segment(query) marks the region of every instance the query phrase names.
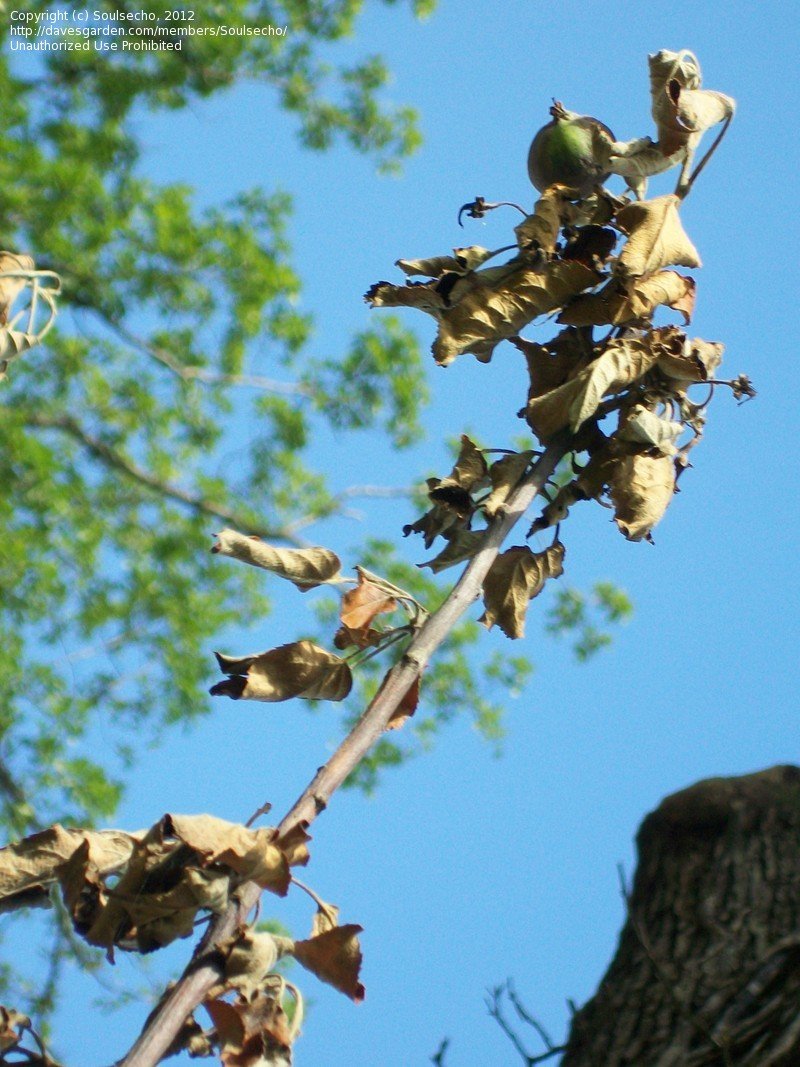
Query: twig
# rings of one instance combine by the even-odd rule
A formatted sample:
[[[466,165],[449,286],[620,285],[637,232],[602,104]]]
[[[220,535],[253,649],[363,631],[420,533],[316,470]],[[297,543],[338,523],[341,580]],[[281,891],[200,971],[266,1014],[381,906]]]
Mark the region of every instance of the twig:
[[[86,431],[73,417],[66,415],[52,416],[31,412],[25,415],[25,424],[39,428],[56,430],[66,434],[79,442],[92,454],[110,467],[163,496],[189,507],[198,512],[221,520],[230,525],[263,537],[300,544],[299,540],[285,529],[259,528],[251,519],[228,508],[212,503],[202,496],[161,480],[142,468],[105,442]]]
[[[382,734],[403,698],[458,620],[480,594],[483,581],[507,536],[524,514],[567,450],[567,440],[560,438],[551,443],[529,473],[511,494],[488,528],[482,545],[441,607],[422,625],[398,663],[389,671],[383,684],[361,717],[325,765],[320,769],[278,826],[278,838],[283,837],[300,825],[307,826],[325,809],[332,794],[358,765]],[[185,1020],[219,978],[219,959],[215,949],[245,918],[263,891],[253,883],[246,883],[238,889],[238,903],[233,903],[214,922],[179,981],[151,1019],[129,1052],[120,1063],[120,1067],[155,1067],[165,1053]]]
[[[218,384],[248,387],[279,395],[294,395],[312,399],[315,391],[309,386],[300,383],[280,381],[260,375],[246,374],[234,374],[216,371],[203,367],[181,364],[171,353],[134,333],[118,321],[95,306],[86,304],[85,307],[96,315],[124,341],[167,368],[178,377],[185,381],[197,380],[205,384]]]
[[[505,984],[495,987],[486,999],[486,1004],[489,1014],[498,1024],[517,1050],[527,1067],[533,1067],[563,1052],[567,1046],[557,1046],[553,1044],[543,1027],[530,1016],[520,1003],[509,979]],[[510,1000],[520,1018],[534,1028],[544,1043],[546,1051],[539,1054],[529,1053],[519,1036],[506,1019],[502,1007],[503,992],[507,992]]]
[[[430,1058],[432,1064],[436,1067],[445,1067],[445,1056],[450,1043],[450,1039],[445,1037],[441,1041],[438,1049]]]

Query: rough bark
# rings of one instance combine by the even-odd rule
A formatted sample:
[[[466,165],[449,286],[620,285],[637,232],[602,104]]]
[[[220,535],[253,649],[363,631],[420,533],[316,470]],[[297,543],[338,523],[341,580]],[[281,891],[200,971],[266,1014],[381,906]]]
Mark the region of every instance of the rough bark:
[[[743,777],[708,779],[669,797],[643,821],[637,839],[639,861],[617,952],[594,997],[574,1016],[562,1067],[789,1067],[800,1065],[800,767],[781,766]]]

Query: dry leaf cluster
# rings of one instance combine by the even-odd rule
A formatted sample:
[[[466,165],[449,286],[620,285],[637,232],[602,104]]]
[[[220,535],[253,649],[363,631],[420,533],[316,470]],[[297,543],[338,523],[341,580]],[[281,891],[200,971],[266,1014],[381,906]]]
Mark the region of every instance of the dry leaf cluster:
[[[4,379],[9,365],[35,345],[41,342],[54,323],[56,316],[56,299],[60,290],[60,279],[53,271],[37,270],[31,256],[0,250],[0,382]],[[27,305],[19,307],[19,298],[26,290],[30,296]]]

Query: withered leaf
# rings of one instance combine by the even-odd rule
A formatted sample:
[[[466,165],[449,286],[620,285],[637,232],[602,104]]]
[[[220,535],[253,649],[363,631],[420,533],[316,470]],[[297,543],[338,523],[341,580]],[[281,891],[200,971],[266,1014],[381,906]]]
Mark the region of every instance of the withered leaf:
[[[636,381],[656,363],[662,350],[657,341],[658,330],[642,338],[620,338],[610,341],[601,355],[571,379],[549,393],[529,400],[526,413],[527,421],[542,441],[546,441],[559,431],[569,426],[574,432],[595,413],[604,396],[614,393]]]
[[[424,259],[407,260],[401,259],[396,261],[396,265],[407,275],[416,275],[437,278],[448,272],[465,273],[478,267],[492,254],[489,250],[480,246],[468,246],[454,249],[452,256],[441,256]]]
[[[357,635],[356,643],[360,643],[360,639],[367,636],[370,625],[379,614],[393,611],[397,605],[396,599],[384,589],[366,578],[363,572],[357,567],[358,581],[356,587],[347,591],[342,598],[340,617],[342,624],[351,633]]]
[[[559,577],[563,573],[564,545],[558,541],[545,550],[536,554],[526,546],[515,546],[498,555],[484,580],[483,587],[485,611],[480,620],[488,630],[496,624],[511,639],[524,636],[525,617],[529,601],[540,593],[547,579]]]
[[[643,405],[636,405],[625,414],[616,435],[616,439],[645,445],[656,449],[663,455],[674,456],[677,441],[684,429],[683,424],[657,414]]]
[[[284,854],[290,866],[305,866],[309,860],[308,842],[312,839],[307,830],[308,823],[304,820],[294,826],[284,835],[278,839],[277,843]]]
[[[431,497],[436,492],[440,493],[444,489],[454,486],[471,493],[483,485],[488,471],[488,467],[483,453],[473,441],[466,434],[462,434],[460,450],[454,466],[451,472],[435,486],[431,487]]]
[[[31,1021],[29,1017],[16,1010],[0,1006],[0,1052],[4,1052],[17,1047],[26,1030],[31,1029]]]
[[[651,531],[663,516],[673,496],[675,485],[675,470],[673,460],[668,456],[637,453],[629,456],[622,456],[615,465],[610,482],[610,495],[615,507],[615,520],[618,527],[627,539],[632,541],[651,540]]]
[[[582,367],[593,359],[595,354],[590,339],[587,335],[588,331],[567,327],[558,334],[554,339],[543,345],[517,337],[509,339],[526,357],[530,379],[529,399],[540,396],[551,391],[575,375]]]
[[[0,902],[21,895],[21,903],[27,902],[24,895],[57,880],[60,869],[83,844],[87,846],[87,856],[101,875],[107,875],[123,868],[130,858],[141,834],[131,834],[116,830],[92,831],[65,828],[58,824],[48,829],[29,836],[0,850]]]
[[[8,312],[15,299],[24,288],[27,283],[25,278],[15,277],[0,277],[0,324],[5,324],[8,319]],[[0,273],[11,273],[31,271],[35,268],[34,260],[30,256],[6,251],[0,251]]]
[[[472,558],[480,548],[485,538],[485,530],[473,531],[459,527],[448,530],[444,535],[448,542],[446,546],[436,557],[419,565],[420,568],[429,567],[433,573],[438,573],[450,567],[458,565]]]
[[[492,488],[490,495],[483,505],[485,513],[489,518],[493,518],[499,509],[506,501],[519,482],[529,465],[534,455],[532,449],[504,456],[493,464],[489,471]]]
[[[594,269],[599,269],[606,263],[616,245],[617,235],[613,229],[597,225],[586,225],[579,229],[575,238],[568,243],[563,253],[563,258],[569,260],[576,260]]]
[[[212,551],[270,571],[290,581],[302,592],[330,581],[340,573],[341,565],[339,557],[331,550],[321,547],[314,547],[306,549],[287,549],[274,547],[255,536],[247,536],[226,528],[216,535],[218,540]]]
[[[320,900],[312,924],[312,938],[338,927],[339,914],[340,910],[337,906]]]
[[[696,287],[694,280],[669,270],[664,270],[644,277],[614,278],[598,293],[579,295],[558,317],[558,322],[576,326],[603,325],[620,325],[639,320],[647,320],[659,305],[664,305],[681,312],[685,323],[689,323],[694,306]]]
[[[511,269],[496,280],[487,279],[478,271],[475,277],[478,283],[453,306],[442,312],[438,336],[433,346],[434,359],[441,365],[448,365],[461,353],[472,353],[481,361],[488,363],[496,346],[501,340],[512,337],[536,317],[563,307],[570,298],[598,281],[597,272],[579,262],[552,262],[542,265],[531,265],[525,256],[520,256]]]
[[[163,840],[163,823],[159,822],[139,841],[124,873],[116,885],[107,891],[108,900],[84,935],[87,941],[111,951],[115,945],[146,953],[193,933],[196,914],[201,909],[220,912],[228,905],[229,874],[224,868],[203,870],[196,865],[196,854],[180,842]]]
[[[215,1027],[217,1043],[220,1047],[220,1061],[223,1067],[291,1067],[291,1036],[286,1015],[279,999],[266,990],[259,990],[248,998],[240,996],[232,1003],[219,999],[211,999],[203,1002]]]
[[[518,245],[523,251],[533,247],[549,253],[554,251],[561,227],[563,214],[569,202],[566,187],[558,185],[552,185],[543,192],[534,207],[533,213],[525,218],[514,230]]]
[[[352,686],[352,677],[348,663],[307,639],[287,644],[260,654],[239,658],[229,657],[215,652],[221,671],[230,677],[210,688],[211,695],[226,695],[234,699],[250,699],[267,702],[279,702],[294,698],[340,701],[348,695]]]
[[[419,309],[438,318],[442,310],[447,307],[447,300],[437,290],[434,283],[417,282],[397,285],[384,280],[373,285],[364,295],[364,300],[373,307],[410,307]]]
[[[626,275],[642,276],[672,265],[680,265],[692,268],[701,266],[700,257],[682,227],[678,209],[680,198],[671,194],[648,201],[633,202],[619,212],[616,218],[617,224],[628,235],[628,240],[617,261],[617,270]]]
[[[418,676],[412,684],[400,702],[388,721],[386,728],[388,730],[393,730],[400,729],[415,712],[419,702],[421,680]]]
[[[425,548],[429,548],[437,536],[443,535],[453,527],[463,527],[465,522],[464,516],[445,503],[437,503],[417,521],[403,526],[403,535],[408,536],[413,533],[422,533]]]
[[[362,959],[361,951],[357,935],[362,931],[362,927],[354,924],[347,924],[335,928],[310,939],[295,942],[293,954],[299,963],[322,980],[357,1002],[363,1001],[365,988],[358,980]]]
[[[273,935],[267,932],[262,932],[246,929],[237,935],[229,949],[225,963],[224,986],[226,990],[235,990],[247,999],[263,985],[264,980],[281,957],[292,950],[292,943],[290,939]]]
[[[724,348],[721,343],[707,342],[700,339],[686,340],[681,350],[677,352],[665,351],[658,361],[658,369],[669,378],[685,384],[707,381],[714,373],[721,362]]]
[[[175,837],[190,847],[197,855],[202,864],[222,864],[239,874],[243,880],[253,881],[263,888],[268,888],[282,896],[286,894],[290,879],[287,857],[276,843],[276,830],[270,827],[253,829],[209,815],[178,815],[166,814],[162,821],[162,833],[164,837]]]

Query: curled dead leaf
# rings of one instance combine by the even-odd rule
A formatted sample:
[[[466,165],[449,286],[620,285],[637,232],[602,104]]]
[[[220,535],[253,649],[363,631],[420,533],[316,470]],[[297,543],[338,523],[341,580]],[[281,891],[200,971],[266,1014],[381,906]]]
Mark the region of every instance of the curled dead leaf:
[[[543,265],[531,264],[525,256],[521,256],[511,263],[511,268],[498,279],[482,277],[482,271],[476,274],[477,284],[458,303],[442,312],[438,337],[433,346],[434,359],[441,365],[446,366],[462,353],[473,353],[481,362],[489,362],[495,347],[501,340],[512,337],[535,318],[564,306],[577,293],[597,283],[598,273],[580,262],[551,262]]]
[[[295,942],[293,954],[299,963],[318,977],[355,1001],[360,1002],[364,997],[364,988],[358,979],[362,960],[362,956],[357,934],[362,931],[362,927],[353,923],[342,926],[338,926],[308,940]]]
[[[479,621],[489,629],[496,624],[510,639],[521,638],[524,634],[525,618],[529,602],[540,593],[548,578],[557,578],[563,573],[564,545],[557,541],[546,550],[535,554],[526,546],[515,546],[498,555],[483,582],[484,613]]]
[[[626,412],[616,435],[617,440],[630,442],[656,449],[663,455],[670,456],[675,454],[677,440],[685,429],[682,423],[659,415],[641,404],[637,404]]]
[[[539,249],[548,253],[553,253],[557,241],[565,212],[569,205],[568,189],[560,185],[551,185],[542,194],[535,205],[533,213],[525,218],[514,230],[519,248],[523,251]]]
[[[530,400],[526,410],[526,420],[542,441],[547,441],[567,426],[574,432],[596,412],[603,398],[626,387],[641,378],[658,360],[662,350],[657,342],[658,331],[652,331],[643,338],[620,338],[609,341],[601,355],[570,380],[548,393]]]
[[[492,253],[481,246],[470,246],[453,249],[453,256],[441,256],[424,259],[406,260],[401,259],[396,261],[396,265],[407,275],[412,276],[416,275],[437,278],[449,272],[459,273],[463,274],[480,266]]]
[[[610,495],[615,507],[615,520],[618,527],[627,539],[632,541],[651,540],[651,531],[663,516],[673,496],[675,485],[675,467],[672,459],[667,456],[636,453],[620,457],[614,468],[610,483]]]
[[[249,699],[267,702],[279,702],[295,698],[340,701],[348,695],[352,686],[352,676],[348,663],[307,639],[287,644],[260,654],[237,658],[215,653],[221,670],[230,677],[210,688],[211,695],[225,695],[235,699]]]
[[[197,862],[204,865],[222,864],[238,874],[242,880],[251,881],[282,896],[286,894],[290,879],[288,859],[276,842],[276,829],[269,827],[253,829],[209,815],[178,815],[166,814],[161,823],[164,838],[175,837],[197,853]]]
[[[274,547],[255,536],[247,536],[227,528],[219,533],[212,551],[270,571],[291,582],[302,591],[327,583],[337,577],[341,569],[340,559],[333,551],[322,547],[303,549],[287,549]]]
[[[664,270],[642,277],[614,278],[598,293],[579,295],[558,317],[558,322],[576,326],[603,325],[621,325],[637,321],[647,321],[658,306],[667,306],[682,313],[685,323],[689,323],[694,306],[696,289],[694,279],[683,276],[672,270]]]
[[[8,312],[16,297],[20,294],[27,284],[27,279],[22,275],[35,269],[34,260],[28,255],[20,254],[7,251],[0,251],[0,325],[5,325],[8,319]]]
[[[528,341],[520,337],[510,338],[511,342],[525,355],[530,379],[528,399],[532,399],[550,392],[572,377],[596,356],[589,331],[568,327],[560,332],[554,339],[544,345]]]
[[[489,471],[492,489],[491,493],[483,505],[484,513],[492,519],[500,508],[506,501],[518,484],[529,466],[534,455],[532,449],[504,456],[493,464]]]
[[[0,900],[6,910],[15,906],[28,905],[42,895],[47,902],[47,886],[59,879],[61,869],[81,847],[85,846],[87,862],[91,862],[99,875],[103,877],[121,870],[128,862],[143,832],[132,834],[114,830],[92,831],[66,828],[57,824],[48,829],[29,836],[0,850]]]
[[[379,614],[393,611],[397,606],[397,600],[383,588],[366,578],[363,572],[357,568],[358,584],[343,595],[341,604],[340,619],[347,632],[355,637],[355,643],[364,648],[363,640],[368,643],[367,639],[370,632],[370,625]]]
[[[434,573],[438,573],[450,567],[458,565],[472,559],[482,545],[485,538],[485,530],[474,531],[459,527],[453,527],[442,534],[448,540],[445,548],[435,557],[418,565],[421,569],[427,567]]]
[[[680,265],[692,268],[701,267],[700,256],[683,229],[679,215],[680,197],[671,194],[647,201],[633,202],[617,214],[616,223],[628,236],[628,240],[617,261],[617,272],[627,276],[640,276],[652,273],[670,265]]]
[[[290,939],[246,928],[236,936],[228,947],[224,973],[224,990],[236,990],[247,1000],[262,987],[265,979],[282,956],[292,951],[292,943]]]
[[[205,1000],[204,1005],[214,1025],[216,1042],[219,1047],[221,1067],[290,1067],[292,1060],[291,1050],[292,1038],[286,1014],[278,998],[269,990],[259,990],[249,997],[240,996],[232,1003],[219,999]]]

